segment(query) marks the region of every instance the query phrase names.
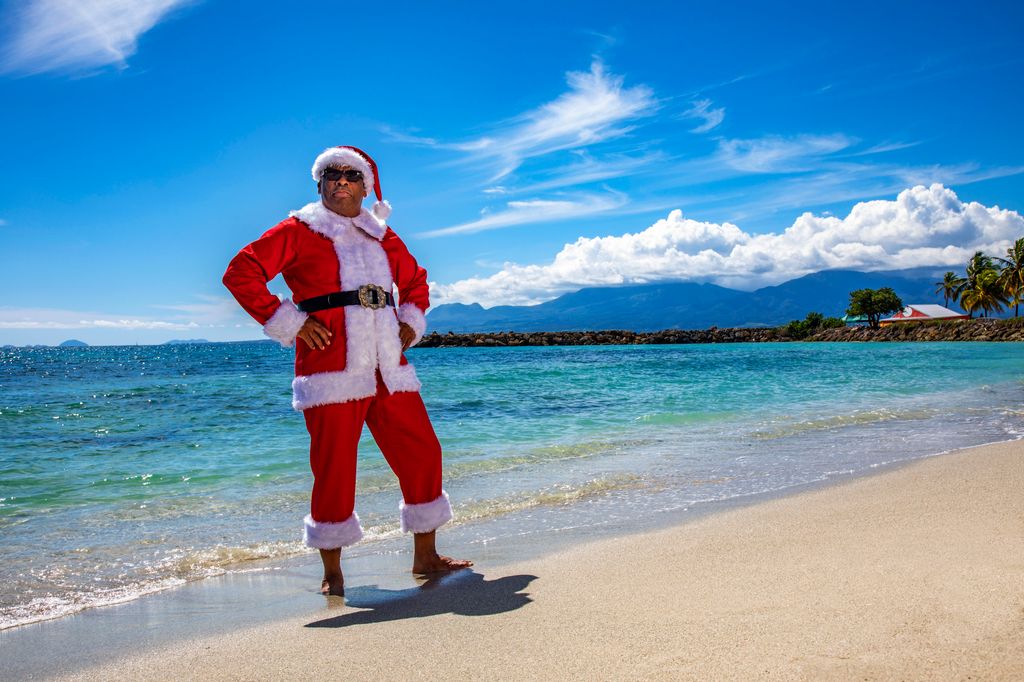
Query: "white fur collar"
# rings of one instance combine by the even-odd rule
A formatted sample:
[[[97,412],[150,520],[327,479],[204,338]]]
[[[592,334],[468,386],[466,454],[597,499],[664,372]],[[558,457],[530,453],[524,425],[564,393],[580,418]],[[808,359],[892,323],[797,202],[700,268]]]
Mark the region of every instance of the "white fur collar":
[[[289,213],[289,217],[295,217],[306,224],[315,231],[333,240],[341,236],[348,226],[355,226],[368,235],[378,240],[383,238],[388,227],[384,222],[380,221],[370,212],[363,208],[358,216],[351,218],[340,215],[325,207],[321,201],[316,201],[308,204],[301,209]]]

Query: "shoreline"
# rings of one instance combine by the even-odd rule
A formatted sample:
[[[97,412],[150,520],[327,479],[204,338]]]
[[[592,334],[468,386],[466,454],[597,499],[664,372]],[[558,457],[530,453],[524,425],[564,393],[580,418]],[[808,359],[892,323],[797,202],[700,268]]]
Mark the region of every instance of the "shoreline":
[[[239,666],[247,662],[243,651],[278,651],[282,661],[261,661],[276,673],[265,673],[262,667],[239,673],[240,677],[307,675],[319,663],[296,652],[318,641],[310,632],[328,636],[330,631],[305,626],[322,621],[361,627],[345,629],[345,642],[355,633],[362,642],[394,637],[422,637],[414,623],[431,618],[456,641],[468,646],[474,666],[459,668],[466,677],[489,671],[501,678],[503,668],[474,648],[466,638],[472,630],[470,615],[494,620],[497,630],[525,626],[527,650],[535,654],[547,646],[546,637],[533,638],[557,626],[579,629],[580,625],[549,610],[548,599],[576,613],[584,621],[592,620],[604,652],[590,652],[581,658],[597,660],[617,650],[625,656],[628,650],[606,639],[619,632],[606,611],[637,625],[655,639],[667,636],[660,616],[635,606],[659,593],[660,601],[649,609],[668,608],[675,618],[705,620],[708,613],[696,613],[673,601],[673,588],[657,577],[658,571],[671,571],[680,562],[698,573],[708,567],[694,557],[732,551],[734,560],[744,558],[737,534],[757,544],[761,541],[749,529],[757,524],[772,534],[775,551],[757,562],[788,574],[807,563],[808,556],[777,554],[781,547],[793,548],[793,532],[801,531],[804,542],[816,543],[832,552],[851,554],[851,548],[841,540],[853,534],[863,539],[887,535],[876,519],[863,519],[839,508],[844,504],[863,505],[865,500],[879,508],[896,530],[924,525],[928,538],[914,537],[911,546],[949,536],[977,544],[971,533],[955,533],[957,524],[979,526],[991,534],[991,516],[1002,514],[1004,526],[1003,553],[1015,547],[1024,555],[1024,509],[1018,493],[1024,482],[1024,441],[1011,441],[926,457],[795,491],[785,490],[778,496],[733,505],[660,529],[572,544],[524,561],[512,561],[506,551],[478,558],[477,568],[436,581],[437,590],[425,592],[396,566],[403,561],[392,554],[364,559],[356,570],[349,570],[349,606],[324,606],[324,598],[312,593],[309,584],[316,579],[316,565],[291,566],[209,580],[146,597],[130,604],[93,610],[77,616],[46,622],[4,632],[24,635],[1,637],[8,645],[20,639],[22,646],[6,652],[14,655],[28,643],[52,645],[71,630],[65,625],[76,619],[114,627],[98,639],[111,638],[107,645],[86,660],[64,661],[48,674],[83,675],[100,664],[102,678],[153,678],[173,673],[183,657],[194,661],[188,665],[193,676],[233,677],[202,652],[214,651],[239,657]],[[729,620],[734,608],[769,621],[786,613],[752,612],[746,600],[763,600],[741,588],[730,601],[706,603],[713,622]],[[360,657],[356,670],[364,675],[415,676],[409,668],[390,667],[405,659],[391,657],[384,668],[373,662],[372,651]],[[800,528],[807,516],[823,512],[846,514],[846,524],[818,526],[816,532]],[[1024,566],[1018,561],[1010,569],[1016,572],[1018,589],[1005,595],[1016,600],[1018,617],[1024,609]],[[849,587],[858,581],[885,581],[887,573],[878,573],[876,566],[832,585]],[[626,557],[610,568],[619,583],[603,572],[586,569],[600,556]],[[730,570],[744,573],[751,566],[729,566],[725,554],[720,559],[718,580],[741,582]],[[219,621],[219,632],[207,633],[194,640],[197,628],[188,626],[195,618]],[[543,658],[532,660],[537,677],[556,676],[560,668]],[[971,500],[949,499],[958,482],[973,484],[977,494]],[[784,676],[809,674],[808,669],[789,666],[779,659],[773,671]],[[32,660],[15,656],[14,669],[33,677]],[[601,582],[605,597],[579,592],[579,585]],[[865,543],[877,561],[898,561],[900,556],[879,557],[874,541]],[[807,638],[813,634],[790,620],[791,635]],[[683,666],[678,674],[714,674],[710,669]],[[609,660],[602,667],[573,673],[610,675]],[[495,599],[510,608],[489,613],[487,604]],[[695,542],[703,549],[693,554],[679,553],[680,543],[691,548]],[[693,584],[693,576],[682,576],[694,589],[715,592],[717,588]],[[858,657],[843,659],[847,673],[869,669],[850,666]],[[208,612],[216,603],[209,596],[220,591],[220,614]],[[126,620],[146,620],[124,628],[126,610],[138,612]],[[689,641],[690,645],[721,647],[723,642]],[[278,643],[286,639],[296,650],[286,655]],[[651,560],[637,563],[634,557],[651,549]],[[442,646],[449,660],[465,652]],[[1024,666],[1023,650],[1007,663]],[[975,546],[973,570],[984,569]],[[646,575],[633,585],[629,570]],[[920,556],[915,554],[917,563],[902,568],[921,571]],[[637,674],[636,668],[618,668],[620,675]],[[469,612],[460,613],[457,604],[470,601]],[[155,649],[152,655],[131,654],[139,649]],[[752,623],[742,619],[731,627],[750,627]],[[780,513],[781,524],[764,520]],[[917,507],[926,507],[927,515],[915,514]],[[811,554],[819,564],[829,557]],[[829,602],[831,608],[842,612],[842,605]],[[576,642],[586,649],[588,636]],[[1016,486],[1016,498],[1005,495]],[[700,638],[692,631],[684,639]],[[668,674],[652,669],[644,674]],[[253,600],[253,591],[260,592],[260,600]],[[971,593],[974,600],[987,595]],[[922,476],[929,487],[921,489]],[[159,631],[155,635],[149,630],[155,625]],[[725,667],[718,674],[732,674]],[[718,632],[724,638],[730,628]],[[801,569],[800,578],[810,579]],[[49,645],[34,650],[52,650]],[[901,511],[895,503],[907,505]],[[723,603],[731,605],[723,613]],[[540,576],[529,580],[522,576]]]

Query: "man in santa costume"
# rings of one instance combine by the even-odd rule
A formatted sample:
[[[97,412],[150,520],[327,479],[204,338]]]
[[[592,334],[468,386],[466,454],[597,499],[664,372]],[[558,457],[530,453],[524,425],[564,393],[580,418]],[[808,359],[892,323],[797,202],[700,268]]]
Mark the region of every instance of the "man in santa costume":
[[[342,146],[327,149],[316,158],[311,171],[321,198],[295,212],[240,251],[230,263],[222,281],[246,311],[263,325],[265,333],[285,346],[296,345],[293,407],[303,412],[311,439],[310,463],[314,477],[310,513],[305,517],[304,542],[319,549],[324,566],[323,593],[342,595],[341,549],[358,541],[363,533],[354,507],[357,445],[365,422],[388,463],[398,477],[403,498],[399,505],[401,529],[414,534],[414,573],[428,573],[468,567],[472,563],[438,555],[435,546],[435,530],[452,518],[452,509],[441,483],[441,449],[419,394],[420,382],[403,352],[420,340],[426,327],[425,312],[429,305],[426,271],[418,265],[401,240],[385,223],[392,209],[382,198],[379,172],[372,158],[356,147]],[[268,291],[267,282],[282,273],[294,299],[282,301]],[[361,205],[372,186],[377,200],[370,212]]]

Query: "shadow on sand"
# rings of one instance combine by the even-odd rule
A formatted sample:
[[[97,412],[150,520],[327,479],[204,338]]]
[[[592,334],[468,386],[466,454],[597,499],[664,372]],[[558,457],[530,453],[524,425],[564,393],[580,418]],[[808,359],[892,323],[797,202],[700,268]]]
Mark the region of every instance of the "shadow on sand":
[[[364,609],[309,623],[305,627],[343,627],[450,613],[469,616],[491,615],[520,608],[532,601],[527,594],[521,594],[536,577],[531,575],[514,575],[488,581],[480,574],[467,568],[453,573],[429,578],[421,586],[400,590],[381,589],[375,585],[354,587],[346,590],[345,602],[348,606]]]

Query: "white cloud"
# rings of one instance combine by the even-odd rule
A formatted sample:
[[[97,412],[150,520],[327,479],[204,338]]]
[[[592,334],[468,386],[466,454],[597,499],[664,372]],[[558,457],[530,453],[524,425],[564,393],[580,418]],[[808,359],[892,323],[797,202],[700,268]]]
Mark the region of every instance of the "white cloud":
[[[479,232],[517,225],[541,222],[548,222],[582,217],[614,209],[624,205],[628,200],[625,194],[608,190],[606,194],[579,194],[566,199],[550,200],[538,199],[507,202],[505,209],[494,213],[485,213],[480,219],[448,227],[421,233],[421,237],[432,237]]]
[[[700,119],[704,122],[689,131],[693,133],[704,133],[709,131],[721,124],[724,119],[725,113],[725,108],[711,108],[712,101],[708,99],[693,101],[691,108],[681,115],[684,118]]]
[[[596,160],[582,149],[573,153],[577,159],[574,163],[553,169],[543,174],[542,178],[531,184],[517,188],[517,193],[533,193],[566,187],[580,186],[600,181],[624,178],[645,171],[664,161],[667,155],[659,150],[640,154],[607,154]]]
[[[854,145],[857,141],[841,134],[830,135],[800,135],[792,137],[770,136],[753,139],[729,139],[720,141],[716,159],[737,170],[752,173],[782,173],[808,171],[819,167],[820,159]]]
[[[152,307],[172,311],[169,315],[158,317],[105,312],[44,308],[24,308],[0,307],[0,329],[112,329],[135,330],[187,330],[199,328],[221,327],[231,323],[252,321],[231,298],[216,296],[200,296],[203,302],[177,305],[156,305]]]
[[[0,71],[11,73],[34,74],[48,72],[73,72],[113,65],[124,66],[126,59],[136,51],[138,38],[154,26],[172,10],[193,0],[32,0],[13,10],[6,19],[10,31],[0,61]]]
[[[194,303],[167,305],[153,305],[154,308],[176,311],[181,314],[180,316],[202,324],[222,324],[234,321],[243,314],[241,308],[233,298],[222,296],[198,295],[202,302]]]
[[[403,132],[388,125],[381,125],[380,131],[391,139],[398,142],[425,147],[438,148],[445,146],[442,142],[434,138],[417,135],[412,132]]]
[[[914,147],[920,145],[922,141],[914,141],[910,142],[886,142],[875,145],[865,150],[853,154],[850,156],[861,156],[885,153],[901,150]]]
[[[182,330],[198,328],[200,325],[193,323],[174,323],[162,321],[131,319],[123,319],[113,320],[100,319],[96,320],[84,320],[80,321],[79,328],[108,328],[132,330],[137,329]]]
[[[842,268],[862,271],[962,264],[977,250],[999,254],[1024,233],[1024,218],[1016,212],[960,200],[953,191],[939,184],[904,189],[895,199],[857,203],[845,219],[805,213],[781,233],[749,234],[735,225],[701,222],[683,217],[679,209],[640,232],[608,237],[583,237],[565,246],[548,265],[520,265],[508,262],[496,274],[431,286],[434,305],[453,302],[477,302],[487,307],[500,304],[535,304],[583,287],[664,281],[702,281],[747,290],[778,283],[819,270]]]
[[[514,172],[525,160],[559,151],[586,148],[627,134],[634,129],[632,122],[652,114],[659,107],[651,89],[641,85],[625,87],[623,77],[607,73],[599,60],[594,60],[589,72],[567,72],[566,78],[569,89],[553,100],[496,126],[491,134],[455,143],[445,143],[433,138],[416,136],[384,130],[396,140],[437,148],[456,150],[466,154],[462,161],[487,167],[492,175],[490,181],[495,182]]]
[[[30,330],[59,329],[113,329],[136,330],[144,329],[153,330],[184,330],[198,328],[199,324],[192,322],[173,322],[160,320],[131,318],[83,318],[83,313],[72,311],[45,309],[0,309],[0,329],[26,329]]]

